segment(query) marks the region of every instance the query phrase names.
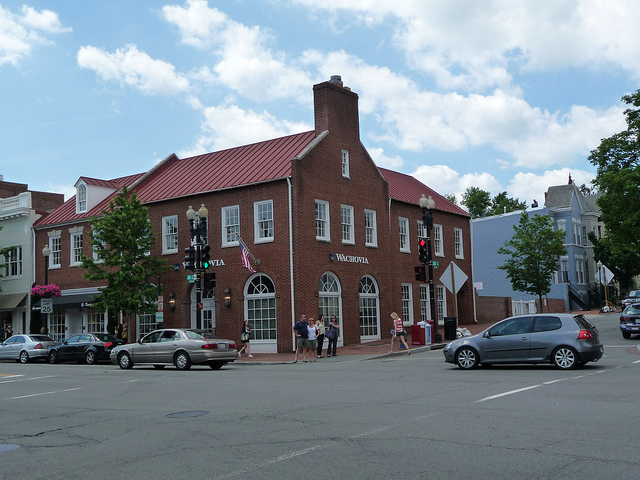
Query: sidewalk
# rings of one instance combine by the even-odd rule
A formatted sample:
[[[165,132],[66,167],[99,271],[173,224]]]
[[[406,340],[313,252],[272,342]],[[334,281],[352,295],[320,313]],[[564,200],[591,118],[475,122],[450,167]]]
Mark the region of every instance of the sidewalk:
[[[397,340],[394,346],[394,352],[389,355],[390,339],[391,338],[372,342],[344,346],[337,349],[337,357],[326,358],[326,346],[323,350],[324,358],[318,359],[318,362],[333,362],[340,359],[349,358],[349,360],[391,357],[406,355],[406,349],[399,349],[400,342]],[[251,359],[244,353],[233,365],[285,364],[293,363],[295,356],[294,352],[289,353],[255,353]],[[444,334],[443,327],[439,326],[438,331],[443,338],[442,343],[437,343],[425,345],[417,345],[413,346],[411,343],[411,334],[407,335],[406,340],[410,347],[412,352],[418,352],[428,350],[442,349],[450,341],[444,340]],[[489,327],[492,323],[481,324],[479,323],[471,325],[461,325],[460,328],[466,328],[473,334],[478,333]],[[298,355],[298,363],[302,363],[302,355]],[[315,352],[310,360],[315,359]]]

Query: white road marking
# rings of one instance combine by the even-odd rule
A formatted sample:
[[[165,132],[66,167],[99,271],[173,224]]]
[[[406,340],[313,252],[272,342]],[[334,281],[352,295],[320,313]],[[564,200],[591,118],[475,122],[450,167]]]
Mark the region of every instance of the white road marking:
[[[257,464],[249,468],[235,471],[226,474],[220,475],[213,477],[213,480],[218,479],[222,479],[234,477],[243,475],[251,471],[283,461],[291,459],[304,454],[309,453],[322,447],[318,445],[301,450],[282,455],[265,461]]]
[[[4,380],[0,381],[0,383],[9,383],[27,381],[37,380],[41,379],[54,378],[59,377],[56,375],[49,375],[51,376],[33,377],[27,378],[23,378]],[[15,375],[21,377],[23,376],[21,375]]]
[[[82,388],[69,388],[71,389],[67,389],[56,391],[45,392],[39,393],[26,395],[6,398],[2,400],[10,400],[23,399],[27,398],[40,396],[47,395],[62,393],[73,391],[82,390]]]

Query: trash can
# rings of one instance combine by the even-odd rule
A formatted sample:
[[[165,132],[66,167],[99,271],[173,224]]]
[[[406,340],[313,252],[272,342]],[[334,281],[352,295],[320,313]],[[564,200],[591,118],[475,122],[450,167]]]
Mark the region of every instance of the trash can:
[[[411,325],[411,331],[412,345],[425,345],[425,325]]]
[[[456,317],[444,317],[444,340],[456,340],[457,319]]]
[[[427,324],[428,322],[429,329],[429,333],[430,343],[434,343],[435,342],[434,335],[434,321],[432,320],[426,320]]]

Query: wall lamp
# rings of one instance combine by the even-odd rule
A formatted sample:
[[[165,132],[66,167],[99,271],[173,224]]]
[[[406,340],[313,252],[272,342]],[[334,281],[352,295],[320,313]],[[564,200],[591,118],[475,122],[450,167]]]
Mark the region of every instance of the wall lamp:
[[[224,304],[226,307],[230,307],[231,305],[231,290],[230,288],[226,288],[224,291]]]

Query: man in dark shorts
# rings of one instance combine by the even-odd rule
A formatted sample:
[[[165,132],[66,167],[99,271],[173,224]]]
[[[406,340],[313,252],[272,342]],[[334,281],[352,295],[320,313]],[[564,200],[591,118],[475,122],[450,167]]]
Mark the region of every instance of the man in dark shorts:
[[[308,350],[308,324],[306,315],[303,314],[298,322],[294,325],[293,330],[294,335],[296,339],[296,350],[295,354],[294,363],[296,363],[298,359],[298,354],[301,350],[303,353],[303,361],[306,362],[306,354]]]

